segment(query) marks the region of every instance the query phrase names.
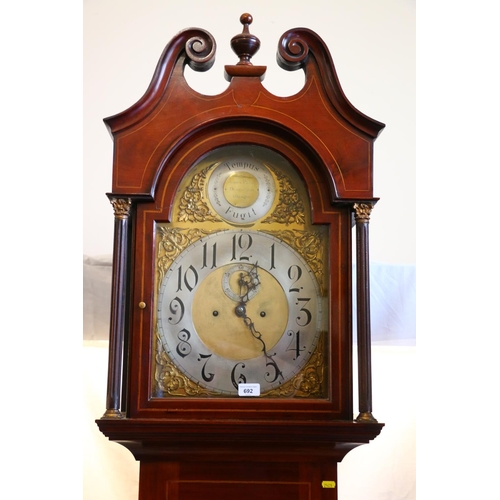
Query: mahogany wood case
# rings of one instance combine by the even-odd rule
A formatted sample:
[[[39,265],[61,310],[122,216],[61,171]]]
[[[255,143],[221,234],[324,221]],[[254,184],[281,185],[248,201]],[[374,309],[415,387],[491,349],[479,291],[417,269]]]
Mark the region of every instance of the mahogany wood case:
[[[352,449],[377,437],[383,426],[372,415],[371,380],[368,226],[372,207],[377,201],[373,194],[373,144],[384,125],[362,114],[348,101],[341,88],[330,53],[318,35],[302,27],[284,32],[278,43],[277,62],[288,71],[304,70],[306,83],[296,95],[278,98],[261,85],[267,67],[252,65],[251,59],[261,42],[248,30],[253,18],[247,13],[240,18],[244,30],[230,42],[240,61],[225,67],[228,89],[213,97],[195,92],[183,78],[186,64],[197,71],[207,71],[213,64],[217,47],[211,34],[201,29],[189,28],[176,35],[164,49],[146,94],[127,110],[104,120],[114,142],[112,191],[107,194],[114,208],[115,226],[108,381],[106,411],[96,423],[107,438],[128,448],[140,464],[139,500],[246,499],[326,500],[338,498],[337,464]],[[328,225],[328,256],[327,297],[329,314],[324,355],[325,393],[322,398],[234,397],[155,397],[153,388],[155,320],[155,224],[171,222],[175,195],[192,166],[210,152],[229,145],[259,146],[277,152],[291,164],[307,189],[308,210],[313,225]],[[357,279],[357,324],[359,413],[353,415],[352,332],[352,280]],[[356,226],[356,276],[352,271],[352,226]]]

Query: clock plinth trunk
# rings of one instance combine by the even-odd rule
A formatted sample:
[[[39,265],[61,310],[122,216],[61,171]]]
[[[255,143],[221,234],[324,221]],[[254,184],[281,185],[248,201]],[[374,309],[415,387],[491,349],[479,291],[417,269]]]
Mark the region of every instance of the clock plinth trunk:
[[[239,461],[208,462],[188,462],[184,463],[168,462],[159,463],[153,462],[140,462],[141,486],[139,492],[139,500],[163,499],[176,500],[192,500],[198,497],[202,490],[204,500],[217,500],[236,497],[240,500],[270,499],[297,500],[337,500],[337,463],[291,462],[263,463]],[[330,478],[327,482],[320,480],[324,477]],[[322,483],[328,484],[323,488]]]
[[[316,33],[304,28],[291,29],[279,39],[277,61],[285,71],[304,70],[305,86],[293,97],[276,97],[261,84],[267,68],[250,62],[261,43],[249,30],[253,17],[245,13],[240,19],[244,30],[231,41],[239,62],[224,67],[229,88],[214,97],[192,91],[184,77],[185,65],[202,72],[213,67],[216,40],[203,29],[190,28],[179,33],[166,47],[145,95],[127,110],[104,120],[114,140],[112,192],[108,194],[115,212],[115,231],[107,397],[105,414],[96,422],[103,435],[127,448],[140,463],[139,500],[252,499],[337,500],[337,465],[352,448],[371,442],[383,429],[372,414],[368,230],[369,215],[376,200],[373,194],[373,144],[384,125],[359,112],[344,96],[328,49]],[[353,408],[352,280],[356,279],[359,414],[355,420]],[[352,247],[356,244],[356,277],[353,272]]]
[[[262,422],[251,425],[246,422],[233,423],[210,421],[185,423],[166,423],[151,420],[135,421],[124,419],[114,424],[108,420],[100,420],[99,425],[102,432],[111,439],[126,446],[141,464],[139,500],[161,500],[165,498],[183,500],[195,500],[202,492],[204,500],[215,500],[236,496],[243,499],[274,498],[305,500],[316,500],[337,499],[337,465],[350,450],[373,439],[379,434],[383,424],[343,422],[322,422],[311,428],[307,423],[273,422]]]

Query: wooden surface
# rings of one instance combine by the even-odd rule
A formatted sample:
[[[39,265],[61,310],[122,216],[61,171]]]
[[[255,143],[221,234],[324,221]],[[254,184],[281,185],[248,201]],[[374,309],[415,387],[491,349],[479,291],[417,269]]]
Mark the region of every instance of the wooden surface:
[[[279,421],[275,422],[263,421],[250,422],[243,420],[236,420],[231,421],[213,418],[201,421],[154,419],[98,419],[99,430],[111,440],[120,443],[129,449],[138,460],[200,460],[209,461],[216,460],[286,461],[297,460],[297,455],[304,461],[318,461],[322,459],[340,461],[349,450],[361,444],[366,444],[377,436],[384,424],[362,423],[342,421],[315,422],[303,421],[289,422]]]
[[[235,498],[242,500],[269,499],[278,500],[334,500],[338,498],[336,488],[322,488],[322,478],[327,477],[330,482],[337,481],[336,465],[308,463],[259,463],[240,461],[242,462],[217,462],[209,464],[198,462],[168,463],[157,464],[149,462],[142,462],[140,472],[141,480],[139,494],[139,500],[161,499],[178,500],[191,500],[201,498],[205,500],[217,500]]]
[[[206,500],[233,497],[314,500],[337,499],[336,489],[321,488],[321,480],[336,480],[337,464],[349,450],[376,437],[384,424],[353,422],[352,394],[351,253],[352,204],[373,202],[373,143],[384,125],[362,114],[349,103],[341,89],[329,51],[315,32],[303,28],[287,31],[278,44],[278,63],[287,70],[304,69],[305,85],[297,95],[280,98],[269,93],[260,83],[266,68],[251,65],[251,54],[259,45],[248,32],[249,17],[243,18],[244,32],[233,40],[239,63],[224,67],[229,86],[221,95],[204,96],[191,89],[182,75],[186,63],[196,70],[207,70],[213,63],[216,44],[209,33],[192,28],[179,33],[165,48],[146,94],[126,111],[104,120],[114,141],[112,199],[132,201],[127,237],[116,238],[120,266],[114,265],[114,282],[120,285],[114,292],[112,317],[119,318],[110,337],[121,345],[111,346],[113,374],[106,416],[97,422],[101,431],[110,439],[126,446],[141,463],[140,500],[172,499],[189,500],[202,497]],[[308,188],[313,222],[330,225],[330,265],[328,381],[329,395],[323,400],[252,400],[196,398],[183,399],[151,398],[150,384],[153,311],[137,307],[138,303],[152,304],[154,285],[153,256],[153,222],[169,220],[174,195],[186,171],[207,152],[225,144],[257,144],[277,151],[293,164]],[[122,366],[121,353],[124,345],[122,401],[116,367]],[[125,268],[128,274],[126,281],[121,274]],[[340,327],[331,328],[340,317]],[[371,399],[370,386],[364,390]],[[123,223],[116,226],[124,234]],[[369,351],[364,362],[369,363]]]
[[[373,195],[372,162],[373,142],[384,126],[355,109],[346,98],[340,86],[329,52],[320,38],[309,30],[300,28],[285,33],[280,41],[278,59],[282,66],[290,70],[303,68],[305,72],[305,85],[299,93],[290,97],[278,97],[270,93],[263,87],[260,77],[253,75],[253,66],[236,66],[240,76],[232,77],[229,87],[221,95],[209,96],[199,94],[189,87],[183,75],[184,65],[196,60],[196,69],[209,67],[216,53],[207,50],[215,44],[210,34],[200,30],[186,30],[177,35],[167,46],[160,60],[148,90],[141,99],[127,110],[104,120],[115,141],[112,193],[124,195],[152,195],[163,168],[169,168],[169,156],[181,149],[188,149],[195,139],[192,134],[216,136],[223,130],[236,130],[251,127],[263,133],[286,138],[315,158],[317,171],[327,180],[331,201],[372,199]],[[206,48],[203,59],[184,47],[191,47],[193,39],[200,40]]]
[[[100,430],[108,437],[129,449],[140,463],[139,500],[194,500],[200,498],[207,500],[218,500],[222,498],[304,500],[337,500],[338,488],[323,488],[324,481],[337,483],[337,465],[350,450],[375,438],[384,424],[367,424],[347,422],[318,422],[313,425],[309,422],[281,422],[277,423],[257,422],[232,422],[211,420],[191,422],[144,419],[102,420],[98,421]]]

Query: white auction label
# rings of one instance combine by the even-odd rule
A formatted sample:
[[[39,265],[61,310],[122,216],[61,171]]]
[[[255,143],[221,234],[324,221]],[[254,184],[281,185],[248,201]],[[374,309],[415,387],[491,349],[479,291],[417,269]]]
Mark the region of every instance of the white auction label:
[[[246,384],[239,384],[238,387],[238,395],[241,396],[249,397],[254,396],[260,396],[260,384],[256,383],[250,383]]]

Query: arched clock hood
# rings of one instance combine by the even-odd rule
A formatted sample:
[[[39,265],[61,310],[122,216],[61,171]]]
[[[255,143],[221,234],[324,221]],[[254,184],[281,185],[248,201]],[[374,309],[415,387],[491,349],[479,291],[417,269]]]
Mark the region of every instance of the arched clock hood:
[[[322,39],[314,32],[305,28],[292,29],[283,34],[278,43],[277,62],[283,68],[290,71],[304,69],[305,81],[303,88],[293,96],[279,97],[269,92],[261,83],[265,75],[266,66],[253,66],[249,59],[258,49],[260,41],[248,32],[251,16],[240,19],[244,25],[243,33],[232,38],[232,47],[241,60],[235,65],[225,67],[225,76],[230,83],[225,91],[215,96],[204,95],[192,90],[183,76],[185,64],[197,71],[208,71],[215,61],[216,43],[211,34],[202,29],[190,28],[180,32],[166,46],[161,56],[148,89],[138,101],[126,110],[104,120],[114,142],[113,195],[152,196],[160,169],[167,163],[166,158],[181,147],[194,134],[216,135],[218,129],[244,130],[252,122],[255,130],[270,129],[274,135],[283,137],[292,144],[302,143],[303,149],[317,153],[314,159],[322,166],[331,191],[331,201],[373,200],[373,143],[385,125],[364,115],[349,102],[342,89],[329,51]]]

